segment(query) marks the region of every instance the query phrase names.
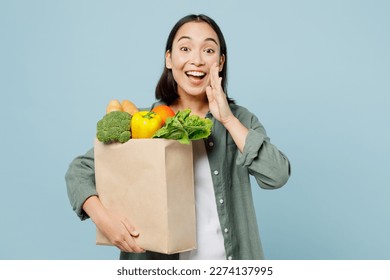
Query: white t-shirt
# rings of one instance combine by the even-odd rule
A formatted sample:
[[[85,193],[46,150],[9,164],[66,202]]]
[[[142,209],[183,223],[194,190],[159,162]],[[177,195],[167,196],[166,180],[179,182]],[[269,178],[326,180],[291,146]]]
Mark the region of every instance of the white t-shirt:
[[[223,236],[218,216],[215,196],[213,184],[207,155],[204,142],[203,140],[198,140],[196,141],[192,141],[193,147],[195,195],[197,232],[197,249],[190,251],[180,253],[180,259],[195,260],[222,260],[226,259]]]

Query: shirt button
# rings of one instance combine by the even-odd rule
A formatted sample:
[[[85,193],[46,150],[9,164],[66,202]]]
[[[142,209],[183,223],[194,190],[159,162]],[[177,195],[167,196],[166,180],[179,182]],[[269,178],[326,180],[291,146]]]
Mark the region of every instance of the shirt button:
[[[226,233],[229,231],[228,228],[225,228],[224,231]]]
[[[217,171],[216,169],[213,173],[215,174],[213,175],[218,175],[219,173],[218,169]]]
[[[224,200],[222,199],[219,200],[220,204],[223,204]]]
[[[214,145],[214,142],[211,141],[207,144],[211,147],[215,146]]]

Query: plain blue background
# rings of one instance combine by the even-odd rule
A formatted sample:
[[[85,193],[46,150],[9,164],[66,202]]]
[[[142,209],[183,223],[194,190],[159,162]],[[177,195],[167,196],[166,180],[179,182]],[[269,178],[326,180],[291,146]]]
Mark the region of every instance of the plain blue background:
[[[206,13],[218,22],[227,40],[229,60],[229,95],[259,116],[272,141],[291,159],[293,174],[287,185],[280,190],[268,191],[254,187],[259,226],[266,257],[270,259],[390,259],[390,186],[389,182],[390,148],[389,110],[390,106],[390,38],[390,1],[327,0],[267,1],[83,1],[44,1],[0,0],[0,36],[1,148],[0,259],[118,259],[117,248],[94,245],[95,227],[91,221],[80,222],[72,210],[67,197],[64,175],[72,158],[89,150],[93,143],[96,122],[101,118],[109,99],[130,99],[140,106],[149,106],[154,100],[154,89],[163,67],[165,41],[171,28],[178,19],[190,13]]]

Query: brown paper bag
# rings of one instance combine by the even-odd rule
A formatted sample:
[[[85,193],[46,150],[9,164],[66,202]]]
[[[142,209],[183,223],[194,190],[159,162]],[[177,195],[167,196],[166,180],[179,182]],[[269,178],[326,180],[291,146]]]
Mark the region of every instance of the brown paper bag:
[[[95,139],[94,151],[95,161],[95,175],[97,192],[102,203],[105,207],[126,217],[135,227],[140,234],[136,241],[139,246],[145,250],[169,254],[195,249],[196,247],[195,209],[193,162],[192,145],[181,144],[176,140],[156,139],[132,139],[125,143],[104,144]],[[112,245],[106,237],[97,229],[96,243],[100,245]]]

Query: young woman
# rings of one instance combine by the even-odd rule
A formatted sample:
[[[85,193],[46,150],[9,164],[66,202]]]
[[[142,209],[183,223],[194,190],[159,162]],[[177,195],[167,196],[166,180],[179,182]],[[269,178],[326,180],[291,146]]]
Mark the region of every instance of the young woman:
[[[158,101],[152,107],[161,104],[167,104],[175,111],[191,108],[192,113],[213,120],[212,134],[208,139],[193,141],[197,228],[197,249],[184,253],[169,255],[145,251],[136,244],[137,230],[125,219],[107,211],[99,201],[94,182],[94,167],[93,150],[75,159],[71,164],[66,176],[69,197],[75,211],[82,220],[90,217],[103,234],[121,250],[120,259],[260,259],[264,258],[259,236],[252,196],[249,175],[253,175],[260,187],[268,189],[275,189],[285,185],[290,175],[290,165],[287,157],[272,144],[258,118],[243,107],[237,105],[226,95],[227,52],[225,40],[219,27],[212,19],[204,15],[189,15],[178,21],[169,34],[165,51],[165,68],[156,88],[156,97]]]

